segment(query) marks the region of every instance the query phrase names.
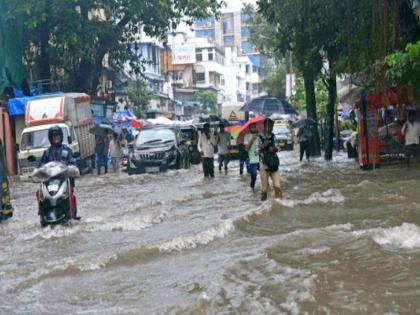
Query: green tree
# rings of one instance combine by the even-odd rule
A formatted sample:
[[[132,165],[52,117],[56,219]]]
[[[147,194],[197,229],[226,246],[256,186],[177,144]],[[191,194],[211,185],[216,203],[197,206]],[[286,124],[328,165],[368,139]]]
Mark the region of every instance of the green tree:
[[[151,90],[149,88],[145,79],[139,77],[135,80],[130,80],[125,90],[126,93],[130,100],[134,105],[134,113],[139,116],[143,116],[145,112],[148,108],[150,102],[155,93]]]
[[[280,97],[285,98],[286,78],[287,73],[285,64],[277,63],[272,70],[269,71],[267,76],[262,83],[263,91],[272,96]]]
[[[205,113],[217,113],[217,100],[216,96],[213,92],[209,91],[199,91],[194,94],[194,100],[202,104],[202,112]]]
[[[388,67],[387,74],[387,78],[392,85],[398,85],[400,84],[416,88],[420,88],[420,41],[413,44],[408,44],[404,50],[396,52],[386,57],[385,61]]]
[[[30,0],[26,1],[14,0],[5,0],[8,8],[7,15],[10,20],[18,16],[25,18],[26,38],[26,49],[28,58],[36,64],[38,78],[49,79],[54,76],[64,80],[66,88],[91,93],[96,93],[103,66],[104,57],[108,56],[109,63],[115,70],[122,66],[127,60],[136,72],[141,72],[141,66],[133,48],[137,36],[142,29],[147,35],[162,37],[171,29],[175,28],[183,18],[191,24],[194,18],[203,18],[217,11],[224,0],[111,0]]]

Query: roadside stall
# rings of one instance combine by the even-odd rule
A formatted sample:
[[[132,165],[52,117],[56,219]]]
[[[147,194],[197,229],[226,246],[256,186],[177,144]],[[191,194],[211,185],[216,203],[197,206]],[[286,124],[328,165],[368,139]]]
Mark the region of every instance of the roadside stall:
[[[390,88],[384,93],[379,93],[366,96],[362,95],[358,110],[358,117],[359,124],[358,128],[359,146],[359,162],[362,169],[373,169],[383,164],[397,161],[404,158],[404,136],[401,131],[402,126],[406,122],[409,111],[415,111],[417,121],[419,118],[419,107],[408,99],[407,95],[400,95],[398,96],[395,89]]]

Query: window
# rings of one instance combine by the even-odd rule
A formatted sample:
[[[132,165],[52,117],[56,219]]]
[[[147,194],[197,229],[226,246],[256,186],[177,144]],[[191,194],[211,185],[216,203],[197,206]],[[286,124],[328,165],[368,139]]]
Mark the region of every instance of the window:
[[[246,91],[249,92],[250,92],[250,83],[248,82],[246,82]]]
[[[215,17],[208,17],[210,18],[202,19],[196,19],[194,23],[196,28],[209,28],[214,26],[215,22]]]
[[[241,22],[244,23],[248,22],[250,19],[251,18],[249,14],[243,13],[241,15]]]
[[[206,38],[206,37],[214,40],[215,38],[215,30],[213,29],[207,29],[203,30],[196,30],[195,35],[200,38]]]
[[[242,52],[246,54],[251,53],[253,48],[252,49],[252,45],[251,43],[247,41],[243,41],[242,44]]]
[[[242,27],[241,29],[241,33],[242,37],[249,37],[251,34],[250,28],[248,27]]]
[[[225,36],[224,39],[224,44],[227,46],[233,46],[234,42],[234,36]]]
[[[252,71],[253,73],[257,73],[258,71],[256,66],[254,64],[252,67]]]
[[[217,51],[216,52],[216,62],[222,65],[224,65],[224,56]]]
[[[203,59],[202,53],[202,49],[196,49],[196,61],[202,61]]]
[[[258,94],[259,90],[259,84],[257,83],[253,83],[252,86],[252,94]]]
[[[179,81],[183,80],[183,72],[181,71],[176,71],[178,72],[174,72],[174,79],[175,81]]]
[[[151,60],[154,65],[158,64],[157,63],[157,51],[156,46],[152,46],[151,49]]]
[[[208,60],[210,61],[214,60],[214,55],[213,50],[214,49],[210,48],[208,50]]]
[[[220,80],[222,86],[226,85],[225,84],[225,78],[222,76]]]
[[[205,73],[203,72],[199,73],[196,73],[196,81],[199,82],[205,82]]]
[[[248,74],[250,73],[250,69],[249,65],[246,65],[245,67],[247,75]]]
[[[223,15],[223,34],[233,34],[234,30],[233,17],[233,13],[226,13],[224,14]]]

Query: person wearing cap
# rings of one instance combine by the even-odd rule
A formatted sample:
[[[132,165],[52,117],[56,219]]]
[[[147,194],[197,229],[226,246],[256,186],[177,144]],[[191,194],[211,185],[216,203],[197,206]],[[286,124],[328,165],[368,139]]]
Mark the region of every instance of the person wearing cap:
[[[225,127],[223,123],[219,124],[220,131],[218,135],[216,136],[218,147],[219,169],[220,174],[222,171],[222,167],[224,167],[224,171],[226,175],[228,171],[229,156],[228,147],[230,144],[230,137],[231,139],[230,133],[225,131]]]
[[[280,184],[280,176],[278,168],[279,162],[277,155],[278,150],[275,143],[275,137],[273,133],[273,129],[274,123],[272,119],[266,118],[264,122],[264,132],[258,136],[257,148],[257,152],[260,158],[260,168],[261,190],[261,200],[263,201],[267,200],[269,184],[269,178],[271,178],[273,185],[275,193],[275,198],[282,199],[282,192]]]
[[[214,177],[214,155],[215,147],[217,144],[216,139],[214,135],[210,133],[210,125],[206,122],[203,127],[203,131],[199,138],[198,145],[198,151],[201,153],[203,170],[205,177]]]

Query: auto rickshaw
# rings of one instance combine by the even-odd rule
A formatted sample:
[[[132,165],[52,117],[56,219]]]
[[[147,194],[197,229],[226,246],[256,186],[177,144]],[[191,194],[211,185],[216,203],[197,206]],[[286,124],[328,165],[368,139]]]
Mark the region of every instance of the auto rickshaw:
[[[198,141],[199,137],[197,128],[193,125],[182,125],[180,128],[182,136],[188,146],[190,161],[191,164],[199,164],[201,161],[201,157],[199,152],[198,151]]]
[[[6,166],[2,141],[0,140],[0,174],[1,192],[0,201],[1,199],[0,210],[0,222],[8,219],[13,216],[13,208],[10,202],[10,197],[9,184],[7,176]]]

